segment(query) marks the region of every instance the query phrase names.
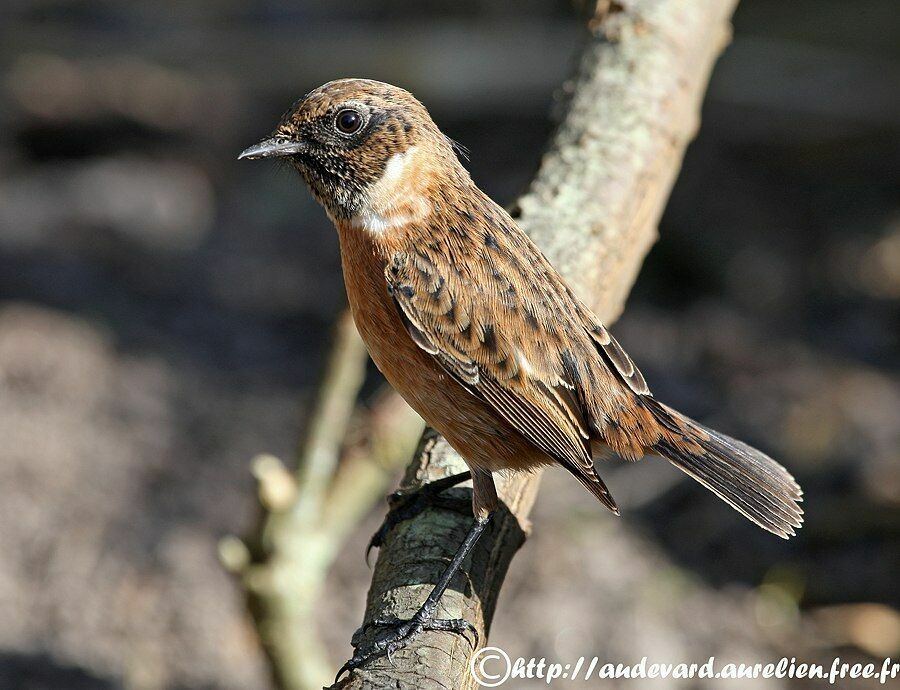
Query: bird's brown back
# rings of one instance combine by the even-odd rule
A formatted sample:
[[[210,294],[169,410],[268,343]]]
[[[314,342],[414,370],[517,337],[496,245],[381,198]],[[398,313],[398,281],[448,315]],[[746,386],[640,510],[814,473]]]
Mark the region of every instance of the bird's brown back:
[[[285,115],[272,137],[244,153],[249,157],[288,155],[338,227],[347,289],[354,318],[377,364],[402,395],[456,447],[474,469],[525,469],[552,461],[561,463],[612,510],[617,507],[594,469],[593,454],[601,446],[629,460],[658,452],[767,530],[786,537],[801,522],[800,490],[789,473],[763,453],[701,425],[656,401],[630,358],[508,214],[478,189],[456,156],[452,142],[439,131],[422,104],[401,88],[364,80],[340,80],[314,90]]]

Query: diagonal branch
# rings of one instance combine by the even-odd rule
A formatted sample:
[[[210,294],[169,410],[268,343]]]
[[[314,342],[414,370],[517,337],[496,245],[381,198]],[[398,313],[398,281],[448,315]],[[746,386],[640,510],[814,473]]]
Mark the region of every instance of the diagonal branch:
[[[220,557],[227,568],[240,577],[277,685],[288,690],[318,689],[331,674],[326,651],[318,633],[315,616],[329,570],[346,539],[386,489],[391,477],[413,450],[422,427],[421,420],[394,391],[377,396],[362,424],[357,409],[357,398],[365,376],[367,353],[347,310],[338,321],[329,358],[294,474],[276,456],[262,455],[253,460],[253,472],[259,483],[259,495],[262,511],[259,525],[247,541],[228,536],[219,543]],[[347,435],[362,435],[365,440],[347,444]],[[354,434],[349,433],[354,426],[363,427]]]
[[[564,116],[529,190],[515,205],[514,214],[572,286],[606,323],[618,316],[643,259],[656,237],[657,225],[687,145],[698,129],[700,105],[712,66],[731,35],[729,19],[738,0],[601,0],[589,25],[590,32],[576,77],[565,85]],[[432,510],[395,527],[384,544],[374,571],[364,620],[414,614],[470,526],[471,515]],[[455,581],[442,599],[441,617],[463,617],[475,626],[485,640],[508,565],[529,530],[528,516],[538,488],[539,475],[501,479],[500,494],[506,507],[474,553],[466,571],[468,579]],[[393,655],[393,664],[384,657],[342,679],[334,688],[421,687],[474,688],[467,664],[472,650],[461,636],[429,631]],[[464,470],[466,466],[441,437],[428,431],[405,474],[404,486],[414,486]]]

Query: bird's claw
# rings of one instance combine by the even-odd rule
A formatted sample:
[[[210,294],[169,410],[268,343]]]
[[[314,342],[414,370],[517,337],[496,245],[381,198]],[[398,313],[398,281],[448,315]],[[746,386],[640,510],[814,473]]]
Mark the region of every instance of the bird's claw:
[[[371,549],[382,546],[387,535],[396,525],[403,521],[411,519],[428,508],[435,507],[467,513],[471,511],[471,501],[467,498],[442,495],[442,491],[449,487],[434,488],[428,483],[418,489],[406,490],[398,490],[388,495],[387,499],[390,509],[379,529],[372,536],[368,544],[365,556],[368,565]]]
[[[389,531],[397,524],[405,519],[409,519],[426,508],[421,498],[421,491],[408,491],[398,490],[388,495],[387,500],[389,507],[389,511],[378,530],[372,535],[367,546],[365,557],[368,565],[370,553],[373,548],[381,547]],[[418,499],[422,505],[410,505]]]
[[[351,644],[355,650],[353,657],[343,664],[335,678],[335,682],[345,673],[358,668],[373,659],[386,656],[393,665],[393,653],[404,647],[424,631],[440,631],[457,633],[463,636],[474,650],[478,646],[479,634],[474,625],[462,618],[452,619],[437,619],[429,617],[421,611],[409,619],[390,617],[378,618],[366,623],[352,635]],[[363,652],[359,651],[363,635],[374,627],[391,628]],[[470,639],[467,633],[471,633],[474,639]]]

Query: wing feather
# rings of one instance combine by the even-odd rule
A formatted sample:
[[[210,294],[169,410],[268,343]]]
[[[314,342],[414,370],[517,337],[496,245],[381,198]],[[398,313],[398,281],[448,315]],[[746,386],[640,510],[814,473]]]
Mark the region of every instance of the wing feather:
[[[422,350],[433,356],[443,369],[470,392],[489,405],[536,447],[563,464],[609,508],[618,514],[618,509],[608,490],[594,470],[591,452],[589,427],[583,405],[551,332],[526,322],[528,310],[512,289],[501,290],[450,266],[439,269],[437,259],[433,260],[424,253],[397,252],[388,263],[385,273],[389,292],[412,339]]]
[[[648,395],[650,391],[645,379],[632,360],[617,341],[602,324],[595,320],[589,332],[598,350],[634,393],[641,395]]]

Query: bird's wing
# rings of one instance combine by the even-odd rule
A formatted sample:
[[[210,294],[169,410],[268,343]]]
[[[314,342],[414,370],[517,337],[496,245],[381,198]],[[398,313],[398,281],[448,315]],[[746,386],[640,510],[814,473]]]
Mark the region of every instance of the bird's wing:
[[[554,298],[551,292],[539,294],[539,281],[516,281],[495,261],[477,261],[472,264],[449,263],[424,251],[396,252],[385,268],[388,289],[412,339],[461,385],[491,407],[535,446],[561,463],[614,512],[619,512],[605,485],[594,470],[590,442],[590,428],[576,380],[577,373],[571,369],[564,330],[552,328],[534,313],[534,301]]]
[[[644,377],[631,358],[601,322],[572,294],[573,299],[577,304],[577,310],[582,324],[589,334],[594,345],[601,355],[608,368],[615,372],[619,377],[630,389],[635,394],[641,396],[650,394],[649,388]]]

